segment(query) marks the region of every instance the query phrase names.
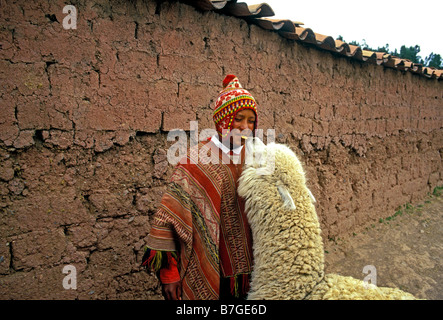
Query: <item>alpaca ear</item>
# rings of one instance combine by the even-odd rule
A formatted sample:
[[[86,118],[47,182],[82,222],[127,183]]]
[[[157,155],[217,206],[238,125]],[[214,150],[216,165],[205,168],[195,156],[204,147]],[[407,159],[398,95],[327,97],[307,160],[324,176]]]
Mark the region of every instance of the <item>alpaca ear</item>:
[[[295,204],[292,197],[289,192],[287,188],[283,185],[278,183],[277,188],[283,201],[283,205],[287,208],[291,210],[295,210],[296,208]]]

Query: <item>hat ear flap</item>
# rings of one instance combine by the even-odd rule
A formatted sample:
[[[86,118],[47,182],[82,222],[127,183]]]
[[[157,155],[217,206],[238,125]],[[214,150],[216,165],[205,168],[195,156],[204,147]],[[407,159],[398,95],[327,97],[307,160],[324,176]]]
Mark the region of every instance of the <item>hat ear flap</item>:
[[[223,89],[225,89],[231,81],[235,78],[236,78],[236,76],[231,74],[227,75],[223,81]]]

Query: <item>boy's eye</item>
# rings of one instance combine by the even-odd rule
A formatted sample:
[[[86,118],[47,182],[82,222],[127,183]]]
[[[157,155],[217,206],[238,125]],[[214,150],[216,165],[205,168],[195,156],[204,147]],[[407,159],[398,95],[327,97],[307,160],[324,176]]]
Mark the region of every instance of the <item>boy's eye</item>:
[[[235,118],[234,120],[237,122],[240,122],[244,119],[240,118]],[[255,119],[250,119],[249,118],[248,123],[255,123]]]

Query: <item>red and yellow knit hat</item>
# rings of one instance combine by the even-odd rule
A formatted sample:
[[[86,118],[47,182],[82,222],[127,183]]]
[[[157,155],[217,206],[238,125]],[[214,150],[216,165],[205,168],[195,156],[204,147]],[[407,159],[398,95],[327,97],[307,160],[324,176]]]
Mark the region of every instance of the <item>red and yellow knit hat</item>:
[[[223,82],[223,89],[220,93],[216,101],[213,116],[217,132],[224,137],[232,130],[233,120],[238,112],[242,110],[249,109],[253,110],[256,117],[254,127],[256,130],[258,121],[257,116],[257,104],[255,100],[247,90],[243,89],[238,79],[235,75],[230,74],[226,76]],[[225,134],[223,134],[223,130],[225,130]]]

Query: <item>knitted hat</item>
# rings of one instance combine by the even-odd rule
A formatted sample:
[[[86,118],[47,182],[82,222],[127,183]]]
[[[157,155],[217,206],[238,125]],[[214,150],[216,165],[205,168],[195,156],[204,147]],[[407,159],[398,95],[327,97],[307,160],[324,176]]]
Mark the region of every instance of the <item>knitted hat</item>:
[[[215,123],[216,130],[224,137],[232,130],[233,120],[238,112],[246,109],[250,109],[254,111],[256,118],[255,117],[254,129],[257,129],[257,125],[258,121],[257,116],[257,105],[255,100],[247,90],[243,89],[237,77],[231,74],[226,76],[223,82],[223,89],[220,93],[216,101],[213,115],[213,119]],[[222,130],[226,130],[224,135]]]

